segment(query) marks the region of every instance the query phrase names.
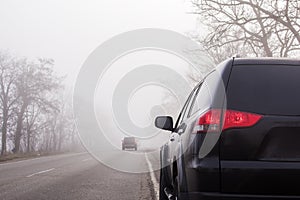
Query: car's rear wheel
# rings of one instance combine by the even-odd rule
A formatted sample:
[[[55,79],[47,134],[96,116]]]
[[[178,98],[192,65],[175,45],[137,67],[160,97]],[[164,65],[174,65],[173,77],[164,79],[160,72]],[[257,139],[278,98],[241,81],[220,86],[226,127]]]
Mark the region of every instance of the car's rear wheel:
[[[174,195],[174,199],[179,200],[181,200],[180,193],[179,178],[178,176],[177,176],[174,181],[174,189],[173,193]]]
[[[168,198],[166,194],[165,193],[165,188],[167,188],[169,184],[167,180],[168,180],[167,176],[166,175],[166,169],[167,171],[166,167],[162,168],[161,167],[160,174],[160,185],[159,200],[168,200]]]

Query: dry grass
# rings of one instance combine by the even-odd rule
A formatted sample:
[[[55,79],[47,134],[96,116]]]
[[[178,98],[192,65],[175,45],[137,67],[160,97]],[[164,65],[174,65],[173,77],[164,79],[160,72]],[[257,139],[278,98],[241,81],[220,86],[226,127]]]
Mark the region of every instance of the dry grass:
[[[25,159],[38,157],[43,156],[54,155],[64,153],[62,152],[57,152],[45,153],[47,152],[41,153],[37,152],[34,152],[30,153],[21,153],[15,154],[11,153],[1,156],[0,157],[0,163],[2,162],[6,162],[12,160],[23,160]]]
[[[0,162],[4,162],[6,161],[18,159],[19,161],[19,159],[23,159],[35,157],[36,157],[41,155],[37,153],[20,153],[18,154],[8,154],[1,156],[0,157]]]

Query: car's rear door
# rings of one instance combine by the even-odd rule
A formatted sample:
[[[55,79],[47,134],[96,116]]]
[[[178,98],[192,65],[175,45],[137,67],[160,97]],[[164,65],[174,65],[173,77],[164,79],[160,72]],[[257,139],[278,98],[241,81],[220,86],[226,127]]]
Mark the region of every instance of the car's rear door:
[[[239,120],[250,120],[245,118],[254,114],[262,117],[253,125],[242,127],[232,127],[222,132],[220,146],[221,184],[222,192],[226,193],[245,194],[255,195],[259,194],[266,195],[300,195],[300,97],[300,66],[294,65],[270,65],[266,64],[262,65],[246,65],[239,65],[233,67],[227,90],[227,110],[237,111],[244,114],[234,116],[232,120],[236,122]]]
[[[169,146],[171,150],[170,153],[170,157],[175,163],[177,159],[178,159],[180,143],[181,141],[181,135],[185,132],[187,127],[186,120],[188,116],[189,111],[194,98],[197,92],[198,88],[199,87],[195,87],[190,94],[182,110],[179,118],[177,122],[176,123],[174,133],[173,131],[170,137]]]

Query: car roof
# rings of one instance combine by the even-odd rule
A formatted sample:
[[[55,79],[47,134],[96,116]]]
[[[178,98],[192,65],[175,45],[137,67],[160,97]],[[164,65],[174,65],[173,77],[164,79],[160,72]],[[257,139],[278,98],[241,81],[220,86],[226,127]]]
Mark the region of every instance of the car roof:
[[[259,58],[234,58],[233,61],[233,65],[296,65],[300,66],[300,58],[278,58],[263,57]]]

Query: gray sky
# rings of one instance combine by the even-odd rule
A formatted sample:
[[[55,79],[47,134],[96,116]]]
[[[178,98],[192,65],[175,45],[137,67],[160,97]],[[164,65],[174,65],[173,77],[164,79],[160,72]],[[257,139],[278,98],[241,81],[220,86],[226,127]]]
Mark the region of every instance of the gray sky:
[[[163,28],[172,30],[182,33],[194,30],[196,26],[196,17],[185,13],[191,10],[188,0],[63,0],[1,0],[0,5],[0,23],[1,27],[0,36],[0,46],[1,50],[7,50],[17,56],[33,58],[39,57],[54,58],[56,70],[60,73],[69,75],[67,81],[70,85],[74,80],[81,65],[90,53],[100,44],[113,36],[123,32],[140,28]]]
[[[186,13],[192,10],[188,0],[63,0],[1,0],[0,5],[0,50],[7,50],[14,55],[20,57],[26,57],[33,59],[38,57],[53,58],[55,61],[55,67],[59,74],[68,76],[66,82],[69,86],[73,84],[81,66],[91,52],[103,42],[114,36],[124,32],[142,28],[159,28],[172,30],[183,34],[196,29],[196,16]],[[133,121],[140,126],[145,126],[154,121],[150,118],[151,108],[161,104],[162,98],[165,93],[160,87],[145,87],[144,90],[138,90],[132,97],[128,103],[128,110]],[[189,67],[175,57],[166,59],[150,52],[150,54],[137,54],[130,59],[118,61],[122,66],[126,65],[129,69],[138,61],[143,62],[150,61],[172,61],[174,62],[164,64],[172,66],[175,70],[183,66]],[[111,95],[105,95],[106,99],[101,94],[100,99],[106,102],[104,106],[106,110],[97,110],[99,115],[105,117],[106,121],[109,126],[109,130],[114,130],[118,133],[118,129],[113,129],[114,123],[111,110],[111,100],[106,98],[113,96]],[[116,63],[111,76],[107,76],[109,81],[120,79],[122,75],[118,63]],[[112,87],[114,82],[106,82],[102,88],[100,93],[114,91]],[[121,138],[119,135],[115,143],[119,145]],[[157,140],[162,140],[161,137],[166,137],[169,135],[159,135]],[[103,115],[104,111],[107,115]],[[158,146],[161,144],[156,142]]]

